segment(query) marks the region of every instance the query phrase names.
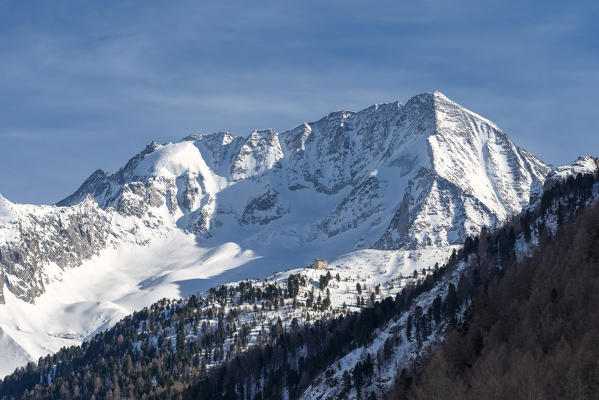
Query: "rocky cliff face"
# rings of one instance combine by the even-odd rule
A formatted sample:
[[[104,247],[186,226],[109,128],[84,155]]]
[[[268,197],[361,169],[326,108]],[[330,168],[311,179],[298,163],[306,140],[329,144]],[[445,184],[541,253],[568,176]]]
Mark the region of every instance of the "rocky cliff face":
[[[319,120],[279,134],[272,130],[255,131],[243,139],[226,133],[190,136],[177,143],[152,143],[113,175],[100,170],[93,173],[75,193],[53,206],[40,207],[14,204],[2,199],[0,210],[0,303],[5,290],[26,301],[33,302],[47,284],[64,269],[74,267],[103,249],[129,243],[143,244],[161,237],[175,229],[197,234],[198,242],[209,241],[212,245],[235,240],[247,248],[259,242],[262,247],[277,246],[282,238],[287,239],[286,245],[318,257],[323,248],[334,248],[338,255],[363,247],[385,250],[439,247],[463,242],[465,238],[518,212],[543,185],[549,167],[527,152],[519,148],[493,123],[463,108],[436,91],[416,96],[403,105],[398,102],[373,106],[359,112],[334,112]]]
[[[491,226],[518,212],[528,203],[530,195],[541,190],[545,175],[549,172],[549,167],[527,152],[519,148],[493,123],[457,105],[439,93],[413,98],[405,107],[407,116],[405,129],[413,137],[424,134],[426,142],[418,144],[427,150],[426,163],[419,163],[419,167],[410,178],[402,199],[387,228],[374,246],[383,249],[408,247],[412,248],[449,243],[462,243],[466,237],[479,231],[482,226]],[[413,171],[416,164],[410,157],[410,152],[401,151],[399,155],[391,157],[390,165],[409,165]],[[391,145],[391,151],[397,151],[406,145],[401,143]]]
[[[56,273],[56,267],[60,270],[80,264],[81,260],[89,258],[107,245],[109,241],[116,239],[110,229],[110,219],[107,213],[100,209],[91,196],[82,202],[70,208],[15,206],[3,200],[5,209],[5,220],[0,230],[3,240],[0,244],[0,276],[5,287],[18,297],[30,301],[42,293],[46,284],[53,278],[52,273]],[[4,292],[0,290],[0,301],[4,302]],[[51,265],[55,268],[42,268]]]

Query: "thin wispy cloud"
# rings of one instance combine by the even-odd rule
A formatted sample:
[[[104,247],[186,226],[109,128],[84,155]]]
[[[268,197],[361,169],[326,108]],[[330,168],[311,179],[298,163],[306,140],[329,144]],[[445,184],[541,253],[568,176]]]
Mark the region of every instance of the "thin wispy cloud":
[[[242,135],[259,128],[285,130],[338,109],[358,110],[375,103],[406,99],[424,91],[439,90],[501,126],[515,141],[550,163],[561,164],[599,145],[593,121],[599,62],[596,50],[599,33],[595,23],[599,7],[593,2],[545,2],[542,6],[520,2],[430,1],[407,3],[393,1],[367,2],[222,2],[139,3],[110,1],[99,3],[64,2],[34,5],[15,1],[6,3],[0,21],[0,193],[13,200],[40,203],[55,202],[72,191],[97,167],[113,171],[151,140],[177,140],[191,132],[229,131]]]

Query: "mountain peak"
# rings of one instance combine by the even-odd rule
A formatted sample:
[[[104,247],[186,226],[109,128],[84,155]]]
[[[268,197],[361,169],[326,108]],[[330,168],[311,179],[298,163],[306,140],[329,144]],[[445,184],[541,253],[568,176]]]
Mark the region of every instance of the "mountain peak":
[[[106,178],[111,175],[101,169],[97,169],[89,176],[77,190],[77,191],[68,197],[60,201],[55,205],[60,206],[69,206],[74,204],[84,199],[88,195],[92,194],[97,194],[99,189],[104,183]]]
[[[163,145],[152,146],[153,150],[145,155],[143,159],[138,164],[133,171],[133,175],[141,177],[150,176],[156,177],[160,176],[167,177],[177,177],[188,171],[197,173],[206,166],[205,165],[199,151],[192,142],[185,142],[171,143]]]
[[[1,224],[8,223],[12,221],[16,218],[16,214],[13,208],[13,203],[12,203],[0,194],[0,236],[0,240],[5,238],[2,234],[2,226]],[[0,294],[0,299],[3,297],[1,292]],[[1,286],[1,281],[0,284]]]
[[[258,129],[251,132],[250,137],[254,136],[254,137],[258,136],[263,137],[267,137],[271,135],[277,135],[277,133],[274,129],[270,128],[265,128],[267,129]]]
[[[436,90],[432,92],[425,92],[411,97],[406,103],[406,109],[415,109],[415,112],[431,116],[430,115],[434,114],[437,121],[442,123],[444,119],[451,119],[459,114],[466,114],[474,118],[480,122],[487,124],[498,130],[501,130],[495,123],[472,111],[463,106],[440,91]]]
[[[409,102],[413,100],[416,101],[424,102],[428,102],[437,100],[444,101],[453,101],[451,100],[445,95],[441,92],[436,90],[431,92],[426,92],[420,93],[411,97],[408,101]]]
[[[222,144],[227,144],[231,141],[227,138],[235,138],[230,132],[224,131],[217,131],[219,132],[210,133],[192,134],[185,137],[180,140],[180,142],[187,141],[195,142],[202,141],[211,141],[216,138],[220,140]]]
[[[591,156],[580,156],[573,163],[558,167],[549,173],[546,179],[544,186],[545,189],[552,187],[555,183],[563,181],[571,177],[575,177],[579,174],[595,174],[599,169],[599,159]]]

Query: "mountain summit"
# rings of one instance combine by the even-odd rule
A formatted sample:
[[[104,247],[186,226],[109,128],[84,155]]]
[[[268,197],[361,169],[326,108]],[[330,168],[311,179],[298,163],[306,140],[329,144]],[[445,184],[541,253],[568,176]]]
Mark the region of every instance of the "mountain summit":
[[[461,243],[484,226],[492,226],[518,212],[541,187],[550,168],[528,152],[517,147],[495,124],[460,106],[439,92],[416,95],[404,105],[398,102],[372,106],[359,112],[339,111],[280,134],[272,130],[256,130],[246,137],[237,137],[224,132],[189,136],[177,143],[160,144],[153,142],[112,175],[97,169],[76,192],[58,203],[59,208],[12,205],[13,223],[4,216],[3,231],[12,231],[9,241],[0,242],[0,263],[9,290],[22,299],[31,301],[44,290],[44,266],[56,263],[61,270],[75,266],[107,247],[119,247],[123,242],[145,244],[176,229],[195,235],[199,245],[210,246],[233,242],[262,254],[303,252],[305,257],[289,261],[307,262],[315,256],[337,257],[353,250],[368,248],[383,250],[440,247]],[[46,231],[38,237],[36,227],[43,223]],[[85,220],[86,224],[69,227],[76,220]],[[68,243],[61,241],[67,231]]]
[[[285,232],[287,225],[284,221],[303,219],[305,228],[317,226],[316,236],[334,236],[369,225],[369,236],[359,246],[393,249],[463,242],[466,236],[519,211],[528,202],[530,191],[539,191],[549,168],[529,153],[519,148],[493,123],[465,109],[438,92],[416,95],[403,106],[399,102],[372,106],[357,113],[345,111],[334,112],[316,122],[306,123],[280,134],[272,130],[258,130],[245,137],[235,137],[227,133],[190,136],[177,143],[150,144],[115,174],[107,174],[100,170],[94,172],[74,194],[59,202],[59,206],[73,206],[91,194],[102,208],[113,207],[121,214],[142,217],[154,208],[167,207],[179,229],[217,236],[226,224],[256,225]],[[314,207],[308,218],[295,201],[307,193],[335,206]],[[443,213],[443,220],[431,226],[425,215]],[[280,219],[275,228],[265,227]],[[300,241],[313,241],[316,237],[311,236]],[[465,216],[456,220],[457,213]]]
[[[15,343],[37,343],[17,351],[15,364],[86,337],[114,323],[119,318],[162,297],[176,297],[228,281],[264,276],[287,267],[308,265],[314,258],[326,258],[331,266],[363,265],[369,273],[392,277],[443,261],[466,237],[515,215],[541,190],[550,167],[517,146],[495,124],[457,104],[439,92],[416,95],[404,105],[398,102],[375,105],[358,112],[338,111],[280,134],[272,130],[257,130],[242,138],[225,132],[191,135],[176,143],[151,143],[114,174],[96,170],[77,191],[54,206],[15,205],[0,197],[0,305],[11,313],[0,312],[0,335]],[[72,320],[48,323],[41,317],[32,322],[42,303],[46,313],[62,313],[67,306],[88,316],[74,331],[64,334]],[[17,309],[32,315],[25,324]],[[89,320],[89,314],[103,317]]]

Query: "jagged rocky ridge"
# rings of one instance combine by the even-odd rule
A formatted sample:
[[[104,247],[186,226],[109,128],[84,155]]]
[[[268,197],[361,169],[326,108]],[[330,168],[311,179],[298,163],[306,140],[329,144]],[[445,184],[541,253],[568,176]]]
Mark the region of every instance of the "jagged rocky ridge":
[[[236,137],[228,133],[189,136],[177,143],[160,144],[153,142],[116,173],[94,172],[76,192],[53,207],[36,207],[4,202],[0,232],[0,303],[5,290],[32,303],[52,277],[109,247],[117,247],[125,243],[143,244],[166,235],[175,229],[196,234],[199,243],[208,246],[233,241],[248,249],[275,248],[279,251],[302,252],[306,261],[315,256],[336,257],[359,248],[373,248],[382,250],[436,248],[459,243],[485,226],[493,226],[519,211],[542,186],[550,167],[516,145],[493,123],[461,107],[439,92],[416,95],[404,105],[397,103],[375,105],[359,112],[334,112],[316,122],[304,124],[280,134],[272,130],[254,131],[247,137]]]

